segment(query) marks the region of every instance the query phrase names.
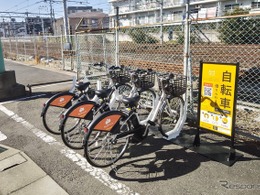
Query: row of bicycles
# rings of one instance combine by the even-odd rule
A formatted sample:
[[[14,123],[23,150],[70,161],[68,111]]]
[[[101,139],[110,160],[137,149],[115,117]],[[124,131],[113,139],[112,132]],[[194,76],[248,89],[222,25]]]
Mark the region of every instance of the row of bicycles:
[[[168,139],[177,138],[185,121],[185,110],[184,101],[182,96],[186,91],[186,77],[183,75],[168,73],[159,73],[152,70],[133,69],[122,67],[110,66],[107,70],[107,76],[109,83],[106,87],[102,87],[99,80],[96,88],[92,88],[89,80],[85,78],[73,84],[73,88],[69,91],[61,92],[53,96],[44,104],[41,115],[44,127],[51,133],[56,134],[60,134],[65,145],[72,149],[83,149],[87,160],[92,166],[99,167],[106,167],[112,165],[120,159],[128,147],[130,143],[139,143],[150,134],[160,134],[163,138]],[[98,64],[91,65],[95,67],[107,66],[99,62]],[[155,90],[155,82],[158,89]]]

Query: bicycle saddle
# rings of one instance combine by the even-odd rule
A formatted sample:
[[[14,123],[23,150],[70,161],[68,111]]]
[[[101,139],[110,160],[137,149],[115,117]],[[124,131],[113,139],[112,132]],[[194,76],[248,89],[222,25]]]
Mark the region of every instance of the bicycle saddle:
[[[86,89],[90,84],[90,82],[77,82],[75,85],[76,88],[80,91],[82,91]]]
[[[106,89],[96,90],[95,93],[99,98],[104,98],[108,97],[112,90],[112,88],[110,88]]]
[[[128,98],[130,97],[124,97],[122,100],[122,101],[125,105],[129,105],[132,109],[132,107],[137,106],[138,102],[140,99],[140,95],[137,95],[133,97]]]

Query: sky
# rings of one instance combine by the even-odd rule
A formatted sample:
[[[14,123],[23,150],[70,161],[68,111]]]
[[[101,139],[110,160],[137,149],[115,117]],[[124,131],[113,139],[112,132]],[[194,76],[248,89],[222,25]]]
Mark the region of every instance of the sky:
[[[0,0],[0,21],[1,22],[2,22],[4,18],[5,21],[10,21],[10,17],[12,17],[16,18],[16,21],[24,21],[25,14],[5,13],[1,13],[2,12],[18,12],[23,13],[27,12],[36,13],[33,15],[28,15],[31,16],[36,16],[35,14],[39,15],[40,14],[49,14],[50,12],[50,0],[47,0],[47,2],[43,2],[46,0]],[[108,0],[67,0],[67,6],[91,6],[94,8],[99,8],[103,9],[103,12],[108,13],[109,11],[109,7]],[[59,18],[63,16],[63,0],[52,0],[53,4],[52,5],[54,10],[55,18]],[[42,15],[42,17],[48,17],[48,15]],[[19,15],[21,17],[15,17]]]

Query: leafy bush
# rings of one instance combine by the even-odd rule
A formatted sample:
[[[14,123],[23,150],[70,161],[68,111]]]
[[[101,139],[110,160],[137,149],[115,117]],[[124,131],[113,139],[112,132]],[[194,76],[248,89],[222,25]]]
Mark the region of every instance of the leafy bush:
[[[240,16],[242,17],[230,18],[226,19],[222,22],[220,27],[219,30],[220,35],[219,37],[222,42],[229,44],[259,44],[260,42],[260,38],[259,34],[260,30],[260,19],[246,17],[244,16]],[[236,9],[235,11],[229,14],[230,15],[246,14],[249,12],[246,10],[240,9]]]
[[[177,32],[176,35],[177,35],[176,40],[178,44],[184,44],[184,33],[182,32]],[[190,44],[194,44],[196,42],[196,38],[192,33],[190,36]]]
[[[158,43],[158,40],[154,37],[145,32],[144,30],[140,29],[131,29],[129,33],[129,35],[133,40],[136,43]]]

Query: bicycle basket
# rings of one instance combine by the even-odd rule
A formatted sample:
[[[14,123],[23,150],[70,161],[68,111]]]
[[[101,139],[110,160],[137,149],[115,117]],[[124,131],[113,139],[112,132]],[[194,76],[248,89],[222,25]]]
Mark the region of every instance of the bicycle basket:
[[[174,75],[174,77],[173,78],[169,80],[169,84],[168,82],[163,84],[162,86],[164,91],[167,95],[171,95],[171,96],[175,97],[183,95],[186,91],[187,86],[186,77],[187,76],[181,75]]]
[[[130,81],[130,77],[126,70],[117,70],[113,71],[110,71],[110,76],[113,82],[113,83],[124,84],[129,82]]]
[[[137,77],[138,75],[138,80],[135,82],[134,83],[137,88],[141,88],[142,90],[146,90],[151,88],[153,87],[155,82],[154,83],[155,79],[155,72],[149,72],[146,74],[138,74]]]

